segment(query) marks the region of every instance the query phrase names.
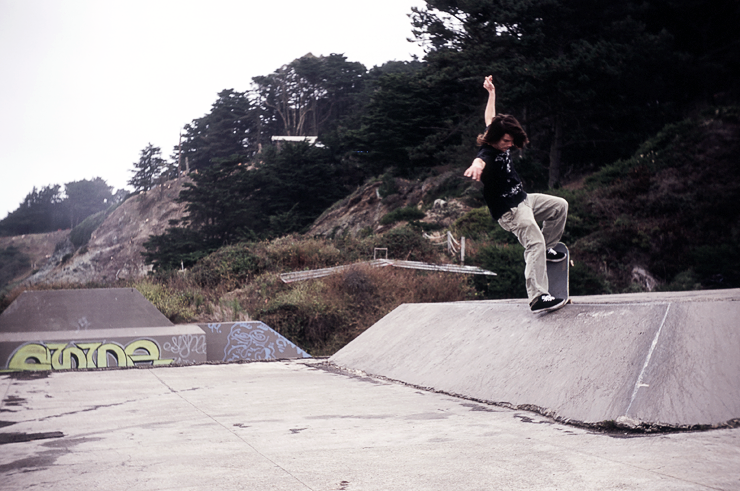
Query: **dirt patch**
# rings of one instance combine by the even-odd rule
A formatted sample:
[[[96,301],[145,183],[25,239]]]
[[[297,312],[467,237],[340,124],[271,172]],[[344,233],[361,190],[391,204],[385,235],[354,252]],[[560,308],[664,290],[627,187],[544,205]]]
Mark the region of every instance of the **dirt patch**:
[[[20,236],[6,237],[0,237],[0,249],[5,249],[13,246],[30,258],[30,265],[19,273],[16,277],[12,279],[11,283],[20,281],[30,276],[32,272],[42,267],[53,255],[56,245],[66,239],[69,235],[70,230],[62,230],[43,234],[29,234]]]
[[[60,261],[47,271],[42,271],[30,279],[30,283],[109,283],[122,279],[138,278],[147,274],[151,269],[143,260],[144,244],[150,236],[162,234],[169,225],[170,220],[180,219],[184,214],[185,204],[175,202],[183,185],[191,180],[183,178],[171,181],[150,191],[131,197],[109,215],[103,223],[94,231],[88,244],[82,247],[64,262]]]

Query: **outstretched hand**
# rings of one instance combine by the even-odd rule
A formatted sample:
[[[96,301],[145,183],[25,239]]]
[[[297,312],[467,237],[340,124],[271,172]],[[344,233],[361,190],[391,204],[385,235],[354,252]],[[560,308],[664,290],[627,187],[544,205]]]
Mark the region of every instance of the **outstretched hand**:
[[[485,163],[481,158],[476,158],[468,169],[464,173],[464,177],[471,177],[473,180],[480,181],[481,179],[482,172],[485,167]]]

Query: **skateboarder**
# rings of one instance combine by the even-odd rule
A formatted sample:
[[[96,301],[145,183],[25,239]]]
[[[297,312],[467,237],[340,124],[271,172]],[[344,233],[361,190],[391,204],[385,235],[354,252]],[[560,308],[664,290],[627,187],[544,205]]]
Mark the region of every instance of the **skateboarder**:
[[[563,261],[566,255],[553,249],[559,241],[563,233],[567,217],[568,203],[563,198],[542,194],[528,194],[524,191],[521,180],[511,163],[510,150],[513,146],[520,149],[528,142],[527,135],[517,120],[512,115],[496,114],[495,88],[492,82],[492,75],[484,79],[483,87],[489,92],[485,113],[486,131],[476,139],[480,149],[475,159],[464,175],[484,183],[483,195],[493,219],[497,221],[503,229],[513,233],[525,249],[524,256],[526,264],[524,275],[530,307],[533,312],[544,312],[558,309],[566,303],[567,299],[553,297],[549,291],[546,261]],[[541,230],[538,224],[541,220],[544,224]]]

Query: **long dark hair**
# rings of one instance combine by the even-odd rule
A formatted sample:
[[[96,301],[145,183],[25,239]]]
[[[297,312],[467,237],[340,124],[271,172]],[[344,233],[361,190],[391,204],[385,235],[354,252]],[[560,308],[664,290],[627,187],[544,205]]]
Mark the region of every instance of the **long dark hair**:
[[[478,135],[477,142],[479,146],[486,144],[492,146],[497,143],[507,134],[512,135],[514,146],[520,149],[529,142],[527,135],[521,125],[515,117],[507,114],[497,114],[483,134]]]

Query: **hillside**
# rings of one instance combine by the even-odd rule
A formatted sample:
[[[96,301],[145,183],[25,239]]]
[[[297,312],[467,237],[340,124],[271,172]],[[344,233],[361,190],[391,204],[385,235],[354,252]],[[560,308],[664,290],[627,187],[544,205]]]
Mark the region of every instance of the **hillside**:
[[[15,284],[30,276],[35,271],[47,263],[54,253],[56,245],[68,238],[70,230],[61,230],[54,232],[39,234],[29,234],[20,236],[0,237],[0,251],[2,255],[0,259],[0,294],[4,293],[6,286]]]
[[[382,233],[392,228],[397,223],[383,223],[385,217],[395,210],[412,207],[424,211],[424,216],[417,219],[422,224],[426,224],[431,229],[442,229],[451,227],[456,220],[472,209],[471,204],[479,206],[481,202],[469,197],[475,195],[479,185],[462,177],[462,171],[448,171],[421,181],[396,178],[390,178],[374,180],[360,187],[346,198],[336,203],[316,219],[305,235],[329,237],[347,235],[355,236],[372,233]]]
[[[668,126],[641,146],[630,159],[618,161],[587,178],[582,190],[560,192],[571,204],[566,238],[574,254],[604,276],[615,292],[642,288],[634,283],[647,275],[656,279],[660,289],[730,288],[740,286],[740,189],[740,109],[725,107]]]
[[[174,202],[184,181],[171,181],[165,186],[131,197],[114,210],[92,234],[88,243],[76,251],[69,239],[70,231],[62,232],[48,235],[56,241],[51,247],[52,255],[43,266],[39,263],[40,269],[25,281],[29,284],[81,284],[90,283],[107,284],[121,279],[138,278],[146,274],[151,269],[143,261],[141,254],[144,250],[143,244],[151,234],[161,234],[168,225],[169,220],[179,218],[183,215],[184,205]]]
[[[719,110],[669,126],[641,146],[632,158],[621,160],[577,182],[551,192],[565,197],[570,202],[569,219],[563,241],[570,245],[575,264],[571,278],[571,293],[586,294],[631,291],[740,287],[740,212],[736,205],[740,197],[740,126],[737,108]],[[385,247],[391,243],[390,257],[405,259],[396,254],[422,254],[412,235],[423,231],[432,234],[451,229],[456,236],[465,235],[470,239],[467,263],[500,272],[495,284],[476,285],[483,295],[498,298],[520,296],[522,260],[516,241],[493,224],[480,198],[479,184],[463,178],[461,168],[416,181],[385,176],[370,181],[326,210],[300,239],[318,238],[327,242],[326,248],[354,248],[321,260],[318,267],[335,266],[333,262],[372,258],[372,247]],[[174,202],[184,182],[171,181],[167,186],[131,198],[114,210],[92,234],[88,244],[75,251],[69,240],[69,230],[35,236],[1,238],[0,245],[13,260],[5,275],[15,281],[28,277],[32,269],[39,269],[26,284],[108,284],[122,280],[140,280],[151,268],[142,261],[143,243],[153,234],[162,234],[170,220],[182,217],[185,205]],[[270,258],[258,271],[272,270],[281,263]],[[242,261],[241,251],[231,258],[233,251],[226,254],[228,261]],[[310,268],[312,263],[308,262],[285,267]],[[251,248],[276,247],[265,243]],[[400,231],[395,235],[386,237],[389,231]]]

